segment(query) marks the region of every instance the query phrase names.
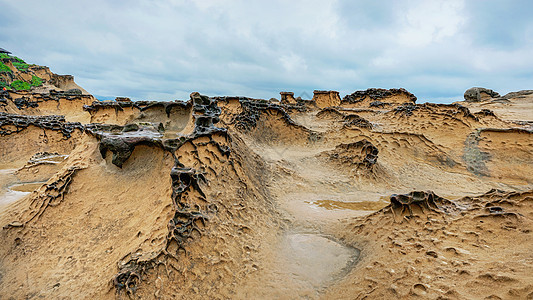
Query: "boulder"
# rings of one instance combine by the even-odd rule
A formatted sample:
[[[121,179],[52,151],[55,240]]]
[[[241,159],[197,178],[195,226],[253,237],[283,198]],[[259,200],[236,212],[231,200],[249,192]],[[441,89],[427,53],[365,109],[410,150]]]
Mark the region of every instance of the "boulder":
[[[480,87],[473,87],[465,91],[464,96],[465,101],[470,102],[479,102],[488,100],[492,98],[498,98],[500,97],[499,93],[496,92],[492,90]]]

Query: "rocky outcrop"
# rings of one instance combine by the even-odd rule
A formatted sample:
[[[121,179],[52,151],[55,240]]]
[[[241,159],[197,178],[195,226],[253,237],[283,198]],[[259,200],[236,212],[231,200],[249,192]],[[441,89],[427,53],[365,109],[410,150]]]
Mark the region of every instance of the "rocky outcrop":
[[[334,150],[330,151],[324,153],[328,159],[337,163],[341,165],[350,165],[356,168],[372,169],[377,162],[379,150],[370,142],[365,139],[358,141],[353,143],[337,145]]]
[[[529,112],[531,91],[523,91],[486,102],[453,104],[416,104],[416,97],[403,89],[370,89],[350,94],[341,101],[335,91],[316,91],[314,101],[295,99],[293,93],[281,92],[282,101],[234,97],[210,97],[192,92],[189,101],[153,102],[118,97],[113,101],[93,101],[78,88],[66,89],[71,77],[45,76],[47,68],[34,68],[44,81],[64,87],[0,92],[0,109],[51,116],[34,116],[0,113],[0,161],[5,168],[0,171],[0,229],[0,289],[0,293],[16,299],[35,298],[121,298],[237,299],[318,298],[433,298],[444,297],[474,299],[510,298],[525,299],[533,295],[530,256],[533,208],[531,140],[533,131],[500,120],[495,107]],[[327,255],[340,256],[324,247],[307,247],[301,256],[296,250],[307,242],[290,237],[319,237],[347,249],[351,258],[339,261],[339,272],[321,272],[333,264]],[[17,187],[35,191],[13,202],[4,210],[1,197]],[[82,123],[69,123],[69,116],[57,116],[62,112],[84,117]],[[293,254],[307,258],[292,269]],[[479,192],[502,187],[516,192],[506,193],[496,190],[483,195]],[[305,275],[323,275],[320,284]],[[13,76],[14,60],[6,63]]]
[[[342,100],[342,106],[351,106],[375,108],[385,108],[392,105],[411,104],[416,104],[417,97],[403,88],[395,89],[391,89],[372,88],[362,91],[357,91],[351,94],[345,96]]]
[[[371,129],[373,127],[371,122],[355,114],[351,114],[349,115],[345,115],[343,118],[345,127],[350,127],[355,126],[355,127]]]
[[[135,101],[127,100],[130,98],[117,97],[115,101],[94,101],[89,105],[84,105],[82,110],[88,111],[91,115],[101,110],[112,109],[116,111],[122,111],[126,108],[134,108],[142,112],[156,107],[162,107],[168,117],[170,116],[172,109],[176,107],[185,109],[191,106],[190,102],[176,101]]]
[[[531,95],[533,95],[533,90],[522,90],[520,91],[507,93],[507,94],[501,97],[501,99],[505,99],[522,98]]]
[[[191,99],[193,106],[193,111],[192,116],[194,120],[194,128],[192,133],[187,135],[183,134],[175,138],[164,138],[164,128],[161,123],[143,124],[139,125],[134,123],[122,126],[116,125],[91,124],[87,125],[87,131],[96,137],[100,142],[100,149],[101,155],[105,158],[108,150],[113,153],[112,162],[116,166],[121,167],[128,160],[137,145],[152,145],[173,152],[189,140],[201,136],[207,136],[216,132],[225,132],[225,129],[213,126],[219,121],[220,111],[215,100],[197,93],[191,93]]]
[[[486,101],[493,98],[498,98],[500,97],[499,93],[496,92],[492,90],[480,87],[474,87],[465,91],[464,96],[465,101],[471,102],[475,102]]]
[[[40,128],[52,130],[61,132],[66,139],[70,138],[73,131],[78,130],[83,131],[84,127],[79,123],[72,123],[66,122],[64,116],[32,116],[8,114],[0,112],[0,136],[4,136],[14,134],[22,131],[30,126],[35,126]]]
[[[280,117],[287,125],[301,128],[307,130],[307,129],[296,123],[287,112],[287,110],[294,109],[298,109],[305,110],[305,107],[301,106],[292,106],[288,107],[265,101],[258,101],[253,99],[243,98],[239,100],[243,112],[233,117],[233,122],[236,128],[244,131],[248,131],[256,127],[258,121],[261,115],[270,111],[280,115]]]
[[[331,107],[340,105],[341,101],[339,94],[339,92],[335,91],[325,91],[315,90],[314,92],[313,99],[312,99],[316,104],[317,107],[322,108]]]
[[[437,195],[431,191],[423,192],[425,191],[414,191],[407,194],[394,194],[390,196],[390,211],[396,215],[403,216],[408,212],[408,216],[413,216],[418,211],[423,215],[427,210],[439,213],[449,213],[457,208],[454,203]]]
[[[294,97],[294,93],[292,92],[280,92],[281,98],[280,102],[283,104],[293,104],[297,103],[296,99]]]
[[[4,53],[0,59],[0,88],[4,88],[15,91],[36,90],[42,93],[52,90],[67,91],[73,92],[74,90],[80,94],[88,95],[90,94],[74,82],[74,77],[71,75],[59,75],[51,72],[48,67],[29,64],[17,57]]]

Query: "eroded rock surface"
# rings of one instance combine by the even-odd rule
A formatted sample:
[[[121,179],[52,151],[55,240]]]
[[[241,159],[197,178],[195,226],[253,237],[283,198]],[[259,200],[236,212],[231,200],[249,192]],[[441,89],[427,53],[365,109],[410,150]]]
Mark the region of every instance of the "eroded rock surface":
[[[500,97],[499,93],[496,92],[492,90],[480,87],[474,87],[465,91],[464,95],[464,99],[467,101],[474,102],[486,101],[493,98],[498,98]]]
[[[349,95],[346,95],[342,100],[342,104],[356,104],[360,106],[375,107],[386,107],[388,106],[406,103],[414,104],[417,99],[413,94],[402,88],[398,89],[391,89],[371,88],[364,91],[357,91]]]
[[[61,132],[65,138],[69,139],[73,131],[78,130],[84,131],[84,127],[79,123],[72,123],[66,122],[64,116],[32,116],[8,114],[0,112],[0,136],[5,136],[19,133],[30,126],[34,126],[39,128],[52,130]]]
[[[47,84],[24,91],[0,91],[0,202],[21,185],[34,191],[0,208],[0,294],[18,298],[91,298],[100,299],[217,298],[260,299],[447,298],[456,299],[511,298],[526,299],[533,295],[533,285],[530,236],[533,229],[532,134],[529,121],[522,117],[532,95],[528,90],[498,98],[494,93],[478,90],[475,96],[487,94],[492,98],[481,107],[477,101],[452,104],[416,104],[416,97],[404,89],[369,89],[341,97],[334,91],[317,92],[313,101],[295,98],[293,93],[281,93],[282,101],[234,97],[211,97],[192,92],[189,101],[132,101],[122,96],[113,101],[96,101],[82,89],[75,88],[72,77],[49,74],[47,69],[33,66],[22,72],[9,60],[5,79],[18,72],[28,80],[40,74]]]

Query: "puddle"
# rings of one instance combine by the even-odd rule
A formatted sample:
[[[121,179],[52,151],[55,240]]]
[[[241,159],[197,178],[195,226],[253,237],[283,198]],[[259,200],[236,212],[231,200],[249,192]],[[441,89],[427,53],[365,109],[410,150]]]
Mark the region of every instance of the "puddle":
[[[349,247],[344,246],[324,236],[315,234],[287,234],[283,239],[280,250],[281,262],[285,272],[289,273],[294,280],[310,284],[316,289],[324,288],[329,284],[347,274],[359,257],[359,250]]]
[[[34,182],[30,183],[16,184],[9,187],[10,190],[20,192],[24,192],[29,193],[37,189],[42,186],[45,182]]]
[[[1,195],[0,196],[0,206],[6,205],[16,201],[31,193],[32,192],[25,192],[9,190],[8,191]]]
[[[296,220],[311,224],[326,223],[334,223],[341,219],[365,216],[381,209],[390,203],[388,197],[375,193],[358,191],[358,193],[337,195],[333,194],[312,194],[304,193],[290,194],[281,198],[281,204]]]
[[[46,182],[33,182],[31,183],[16,184],[8,187],[4,190],[0,190],[0,206],[6,205],[21,199],[35,190],[42,186]]]
[[[380,209],[388,205],[388,202],[380,200],[381,201],[368,201],[348,202],[332,200],[317,200],[315,201],[307,201],[305,202],[323,208],[330,210],[340,210],[375,211]]]

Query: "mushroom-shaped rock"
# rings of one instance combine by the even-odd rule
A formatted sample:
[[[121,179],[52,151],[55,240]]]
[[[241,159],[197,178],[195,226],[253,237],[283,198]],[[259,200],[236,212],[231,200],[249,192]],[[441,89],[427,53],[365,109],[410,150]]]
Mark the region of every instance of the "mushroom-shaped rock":
[[[484,101],[488,100],[492,98],[498,98],[500,97],[499,93],[496,92],[492,90],[480,87],[474,87],[465,91],[464,96],[465,101],[470,102],[477,102]]]

